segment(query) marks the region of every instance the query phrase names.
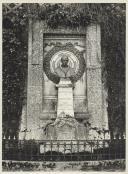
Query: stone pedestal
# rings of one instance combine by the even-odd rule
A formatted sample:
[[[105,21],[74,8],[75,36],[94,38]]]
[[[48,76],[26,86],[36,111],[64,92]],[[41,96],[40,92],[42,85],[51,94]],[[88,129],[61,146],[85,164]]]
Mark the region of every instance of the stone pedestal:
[[[67,79],[61,78],[59,84],[55,86],[58,88],[58,96],[57,113],[57,117],[55,121],[50,125],[49,126],[47,130],[48,132],[48,139],[65,140],[72,140],[85,139],[86,134],[84,125],[79,123],[74,117],[73,99],[73,85],[69,79]],[[82,133],[81,131],[82,129]],[[54,135],[53,133],[54,131]]]
[[[55,121],[47,126],[47,139],[54,140],[84,140],[88,137],[85,136],[87,135],[87,131],[84,125],[78,122],[75,118],[65,114],[66,113],[61,113],[56,119]]]
[[[68,79],[61,78],[59,84],[55,86],[58,88],[58,96],[57,111],[57,116],[58,116],[62,113],[66,113],[64,114],[69,115],[73,117],[74,117],[73,101],[73,86],[70,80]]]
[[[63,114],[62,117],[60,114],[60,118],[59,116],[54,123],[56,132],[56,136],[57,140],[76,140],[77,138],[77,131],[78,123],[75,119],[75,118],[68,116],[67,116]]]

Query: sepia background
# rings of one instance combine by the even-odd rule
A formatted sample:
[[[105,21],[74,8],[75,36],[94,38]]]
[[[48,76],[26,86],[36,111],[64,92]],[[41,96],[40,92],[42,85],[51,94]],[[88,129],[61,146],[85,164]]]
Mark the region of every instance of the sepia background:
[[[81,26],[87,25],[91,22],[98,23],[101,25],[101,36],[102,78],[102,82],[104,86],[108,93],[107,101],[108,103],[108,108],[107,108],[109,128],[111,139],[118,138],[125,139],[125,43],[126,33],[125,29],[126,21],[126,5],[117,3],[93,4],[63,4],[59,3],[55,4],[40,4],[42,3],[34,4],[18,4],[12,3],[10,4],[3,4],[3,73],[3,87],[2,124],[2,133],[3,139],[18,139],[21,120],[22,111],[26,101],[26,92],[28,64],[28,19],[31,17],[36,20],[36,19],[45,20],[48,26],[54,30],[59,26],[64,27],[68,25],[74,28]]]

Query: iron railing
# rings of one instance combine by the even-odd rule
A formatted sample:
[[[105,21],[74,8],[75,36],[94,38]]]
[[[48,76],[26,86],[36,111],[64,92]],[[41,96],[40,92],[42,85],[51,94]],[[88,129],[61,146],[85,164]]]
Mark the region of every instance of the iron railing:
[[[125,159],[125,139],[102,140],[76,140],[78,141],[72,140],[15,140],[3,139],[2,146],[2,159],[5,160],[15,160],[22,161],[20,160],[27,161],[31,160],[36,161],[91,161],[102,160],[121,159]]]

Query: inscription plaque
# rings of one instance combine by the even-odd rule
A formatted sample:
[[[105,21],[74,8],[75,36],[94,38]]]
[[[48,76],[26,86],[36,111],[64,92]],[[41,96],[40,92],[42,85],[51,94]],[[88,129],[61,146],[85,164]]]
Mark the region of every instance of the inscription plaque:
[[[66,114],[71,116],[74,117],[74,113],[73,102],[73,91],[71,81],[66,79],[61,79],[59,84],[57,85],[58,89],[58,97],[57,112],[57,116],[59,116],[63,111]]]

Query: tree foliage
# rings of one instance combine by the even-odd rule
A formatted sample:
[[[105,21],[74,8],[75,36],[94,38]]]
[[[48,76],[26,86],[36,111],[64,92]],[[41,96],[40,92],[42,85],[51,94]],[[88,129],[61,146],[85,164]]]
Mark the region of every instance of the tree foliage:
[[[25,97],[24,92],[25,81],[27,73],[27,40],[28,18],[32,18],[46,21],[49,27],[53,28],[57,28],[59,26],[68,26],[72,28],[81,26],[85,26],[92,22],[97,22],[101,24],[102,34],[102,49],[103,81],[108,90],[108,106],[109,120],[111,132],[117,131],[117,134],[124,131],[125,123],[125,4],[111,4],[113,3],[101,4],[98,3],[94,4],[90,4],[88,3],[82,4],[28,4],[23,3],[14,10],[13,10],[8,13],[6,12],[6,8],[3,3],[3,123],[4,131],[6,132],[14,130],[18,130],[20,117],[22,109],[24,97]],[[14,7],[16,5],[13,3],[7,5]],[[5,129],[9,127],[12,129]]]

